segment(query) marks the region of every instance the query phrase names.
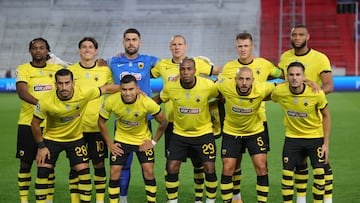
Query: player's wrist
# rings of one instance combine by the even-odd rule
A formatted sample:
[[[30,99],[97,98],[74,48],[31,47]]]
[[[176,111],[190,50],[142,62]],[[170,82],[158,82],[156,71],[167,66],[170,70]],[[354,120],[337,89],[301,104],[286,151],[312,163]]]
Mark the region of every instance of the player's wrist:
[[[40,149],[47,147],[46,146],[44,142],[45,141],[40,141],[42,142],[37,143],[37,147]]]
[[[152,140],[151,141],[152,145],[154,146],[158,143],[156,141]]]

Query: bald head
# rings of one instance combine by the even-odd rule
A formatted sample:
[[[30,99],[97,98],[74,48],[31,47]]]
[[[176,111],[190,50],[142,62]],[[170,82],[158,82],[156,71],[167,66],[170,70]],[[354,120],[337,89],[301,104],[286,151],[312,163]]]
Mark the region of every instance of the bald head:
[[[251,91],[253,82],[254,81],[253,74],[252,70],[248,67],[242,67],[238,69],[238,70],[235,77],[236,82],[237,90],[240,95],[249,95]]]

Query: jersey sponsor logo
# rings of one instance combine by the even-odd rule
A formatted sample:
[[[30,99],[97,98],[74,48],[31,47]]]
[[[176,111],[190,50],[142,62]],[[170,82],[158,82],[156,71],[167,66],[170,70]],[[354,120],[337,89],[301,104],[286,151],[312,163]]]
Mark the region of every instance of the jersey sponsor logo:
[[[307,118],[308,116],[309,115],[305,112],[297,112],[289,110],[287,110],[286,113],[289,117],[302,118]]]
[[[235,106],[232,106],[231,108],[233,112],[241,114],[249,114],[253,112],[253,109],[240,108]]]
[[[121,80],[123,76],[127,75],[131,75],[135,77],[137,81],[138,80],[141,80],[142,78],[142,77],[141,73],[129,72],[123,72],[122,74],[121,72],[120,78]]]
[[[76,114],[72,116],[64,117],[60,118],[60,121],[64,123],[69,122],[73,120],[78,117],[80,117],[80,113]]]
[[[136,121],[132,122],[134,121],[129,121],[122,119],[119,120],[119,121],[124,124],[130,126],[139,126],[140,124],[140,122]]]
[[[195,108],[179,107],[179,112],[182,114],[200,114],[200,109],[196,108]]]
[[[41,84],[37,84],[35,85],[34,86],[34,92],[37,92],[48,91],[52,90],[53,86],[51,85]]]

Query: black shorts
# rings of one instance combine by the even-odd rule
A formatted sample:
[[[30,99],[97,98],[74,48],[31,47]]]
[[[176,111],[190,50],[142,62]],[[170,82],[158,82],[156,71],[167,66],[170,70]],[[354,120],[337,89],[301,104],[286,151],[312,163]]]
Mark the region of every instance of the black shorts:
[[[173,122],[169,122],[167,127],[165,131],[165,156],[167,159],[169,152],[169,150],[168,150],[172,136],[173,136],[173,131],[174,127]],[[189,150],[186,157],[182,160],[182,162],[186,162],[186,158],[190,158],[191,159],[193,163],[199,163],[203,162],[198,158],[200,157],[196,156],[196,151],[193,150]]]
[[[224,133],[223,132],[222,138],[223,136],[222,144],[221,157],[224,158],[238,158],[242,152],[244,154],[247,147],[249,153],[251,156],[257,154],[263,154],[268,152],[268,145],[265,141],[263,137],[264,136],[264,132],[262,132],[257,134],[249,136],[234,136]]]
[[[120,143],[121,145],[121,147],[124,152],[125,153],[121,156],[119,156],[111,155],[110,161],[110,165],[122,165],[122,166],[126,165],[127,160],[130,154],[131,154],[134,152],[135,152],[140,163],[154,163],[155,159],[154,149],[150,149],[144,152],[140,152],[139,150],[139,146],[137,145],[132,145],[119,142],[114,141],[116,142],[114,143]]]
[[[25,125],[18,125],[17,140],[17,147],[16,158],[18,158],[28,163],[32,163],[36,158],[37,150],[37,145],[34,138],[32,133],[31,126]]]
[[[104,139],[101,134],[100,132],[84,132],[83,134],[85,142],[86,142],[88,150],[88,155],[90,159],[95,164],[105,160],[103,159],[108,157],[108,149]]]
[[[283,169],[294,171],[295,166],[303,164],[304,159],[309,156],[313,168],[323,168],[324,164],[325,158],[321,156],[322,146],[323,142],[323,138],[314,138],[310,139],[296,138],[290,138],[286,137],[285,140],[283,150]]]
[[[83,138],[80,139],[75,141],[67,142],[58,142],[44,139],[45,144],[48,149],[49,149],[50,153],[50,159],[46,159],[44,163],[52,164],[54,167],[59,155],[62,151],[66,151],[66,155],[70,162],[70,166],[72,167],[78,164],[85,163],[89,163],[88,151]]]
[[[185,160],[189,152],[193,153],[192,156],[198,157],[201,162],[215,162],[216,156],[216,148],[215,141],[213,133],[209,133],[198,137],[186,137],[175,134],[172,136],[169,148],[168,160]]]

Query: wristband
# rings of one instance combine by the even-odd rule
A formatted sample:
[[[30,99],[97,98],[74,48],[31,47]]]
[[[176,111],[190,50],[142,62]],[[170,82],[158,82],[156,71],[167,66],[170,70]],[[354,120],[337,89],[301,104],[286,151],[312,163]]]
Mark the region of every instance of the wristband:
[[[151,141],[152,145],[154,146],[158,143],[156,141],[152,140]]]
[[[46,146],[44,142],[45,141],[40,141],[42,142],[37,143],[38,148],[45,148]]]

